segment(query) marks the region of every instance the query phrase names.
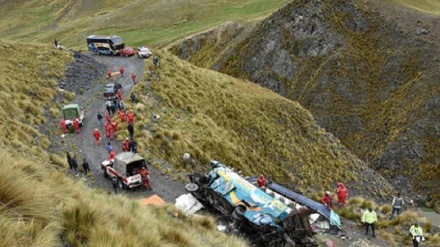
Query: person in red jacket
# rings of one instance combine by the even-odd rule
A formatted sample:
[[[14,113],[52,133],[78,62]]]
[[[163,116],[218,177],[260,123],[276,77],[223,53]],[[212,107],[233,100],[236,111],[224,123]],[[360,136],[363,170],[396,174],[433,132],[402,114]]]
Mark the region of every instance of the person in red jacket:
[[[123,152],[127,152],[130,151],[130,142],[128,138],[126,138],[122,143],[122,150]]]
[[[106,122],[105,126],[106,136],[108,138],[111,140],[113,137],[112,131],[112,127],[110,123],[111,122]]]
[[[134,85],[136,85],[136,74],[133,72],[132,71],[131,77]]]
[[[144,186],[148,189],[152,189],[151,188],[149,177],[149,173],[146,169],[145,167],[142,167],[140,171],[141,178]]]
[[[267,183],[267,181],[263,175],[260,175],[257,181],[258,188],[259,186],[260,188],[265,186]]]
[[[67,133],[67,129],[66,124],[64,119],[61,119],[59,123],[61,129],[63,134],[66,134]]]
[[[101,134],[100,132],[96,127],[93,133],[93,135],[95,139],[96,144],[99,146],[100,146]]]
[[[110,122],[111,118],[109,113],[107,113],[106,116],[106,122]]]
[[[334,195],[331,195],[329,191],[326,191],[323,196],[321,200],[321,201],[323,204],[331,209],[335,209],[334,208],[332,201]]]
[[[122,101],[122,90],[120,87],[117,91],[117,93],[118,101]]]
[[[76,119],[73,121],[73,125],[76,133],[79,133],[80,131],[79,123],[78,119]]]
[[[345,207],[346,203],[346,199],[348,198],[348,190],[342,182],[340,182],[337,184],[337,188],[338,206],[341,207]]]
[[[119,70],[121,75],[122,78],[123,76],[123,74],[125,70],[123,66],[121,66]]]
[[[127,119],[126,115],[124,110],[121,110],[119,111],[121,122],[125,122]]]
[[[111,149],[109,153],[109,155],[108,159],[110,159],[110,160],[115,158],[116,154],[114,150],[115,149]]]
[[[112,72],[109,68],[107,71],[107,79],[110,79],[111,77]]]
[[[117,122],[113,121],[114,122],[111,122],[112,133],[115,134],[117,131]]]
[[[129,123],[133,125],[134,125],[134,121],[135,117],[132,111],[130,110],[127,116],[128,120]]]

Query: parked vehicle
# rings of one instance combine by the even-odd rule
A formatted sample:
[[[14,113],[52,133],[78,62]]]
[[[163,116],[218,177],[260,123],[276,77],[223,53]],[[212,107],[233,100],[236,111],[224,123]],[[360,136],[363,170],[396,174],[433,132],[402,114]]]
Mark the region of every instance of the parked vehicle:
[[[117,91],[118,89],[122,89],[122,85],[119,83],[110,83],[105,86],[103,94],[105,98],[110,100],[118,98],[117,97]]]
[[[127,47],[123,48],[123,49],[119,51],[120,56],[124,56],[126,57],[135,55],[137,52],[136,50],[131,47]]]
[[[87,43],[89,51],[90,51],[98,55],[102,54],[111,55],[117,55],[125,46],[125,45],[121,37],[114,35],[89,35],[91,36],[87,36]]]
[[[140,47],[138,47],[137,50],[137,56],[140,58],[148,58],[153,55],[152,54],[152,53],[150,49],[144,46]]]
[[[117,179],[118,184],[119,188],[124,189],[129,189],[137,187],[142,185],[142,179],[140,173],[140,169],[144,168],[148,170],[147,163],[143,157],[136,153],[128,152],[124,152],[119,154],[113,159],[107,159],[101,162],[101,168],[103,172],[104,177],[108,177],[112,179]]]
[[[63,118],[64,118],[66,126],[68,126],[72,125],[74,120],[77,119],[80,127],[81,125],[82,127],[85,116],[85,110],[77,104],[67,104],[69,105],[65,105],[62,109]]]
[[[309,221],[309,216],[317,212],[315,210],[306,206],[301,205],[292,199],[288,203],[278,197],[270,195],[225,165],[213,160],[210,162],[212,169],[208,174],[194,174],[190,175],[191,182],[184,187],[207,208],[214,213],[220,214],[229,218],[236,230],[246,234],[257,246],[300,246],[307,247],[318,246],[311,237],[313,235],[312,228]]]

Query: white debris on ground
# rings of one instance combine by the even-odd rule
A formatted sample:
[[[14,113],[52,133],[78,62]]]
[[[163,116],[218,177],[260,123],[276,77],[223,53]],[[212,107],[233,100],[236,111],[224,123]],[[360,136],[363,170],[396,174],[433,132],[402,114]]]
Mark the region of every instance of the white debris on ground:
[[[372,244],[367,240],[365,239],[360,239],[350,244],[348,247],[380,247],[380,246]]]
[[[180,210],[186,215],[190,215],[193,214],[203,208],[203,206],[192,194],[188,193],[189,194],[184,194],[175,199],[177,200],[176,201],[175,206]]]

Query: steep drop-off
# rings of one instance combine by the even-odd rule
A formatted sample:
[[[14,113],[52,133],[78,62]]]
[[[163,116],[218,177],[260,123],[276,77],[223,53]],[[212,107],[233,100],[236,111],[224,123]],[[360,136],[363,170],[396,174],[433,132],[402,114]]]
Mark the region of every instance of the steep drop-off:
[[[341,140],[343,144],[368,164],[392,180],[398,190],[414,189],[422,194],[439,198],[438,189],[440,182],[439,165],[440,131],[439,120],[440,88],[439,81],[440,47],[435,41],[438,37],[426,30],[422,22],[415,19],[413,25],[419,29],[410,30],[375,9],[371,3],[363,2],[358,4],[346,0],[318,1],[296,0],[256,25],[244,27],[237,25],[193,37],[169,48],[173,52],[197,65],[216,69],[236,77],[247,78],[286,97],[297,101],[312,112],[318,123]]]

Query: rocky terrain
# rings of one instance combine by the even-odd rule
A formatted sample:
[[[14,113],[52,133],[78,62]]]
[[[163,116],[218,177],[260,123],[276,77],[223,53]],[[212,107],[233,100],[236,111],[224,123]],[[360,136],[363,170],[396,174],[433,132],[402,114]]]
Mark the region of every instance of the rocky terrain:
[[[369,165],[390,179],[397,189],[407,195],[413,195],[421,201],[439,201],[438,187],[440,183],[439,155],[437,151],[440,147],[440,132],[439,119],[440,89],[436,79],[440,76],[438,68],[440,63],[439,30],[436,17],[431,17],[424,14],[374,1],[318,0],[308,1],[300,0],[292,2],[259,23],[251,25],[229,24],[192,37],[169,47],[173,53],[198,65],[221,71],[236,77],[249,79],[286,97],[297,101],[310,111],[321,126],[341,140],[343,144]]]

